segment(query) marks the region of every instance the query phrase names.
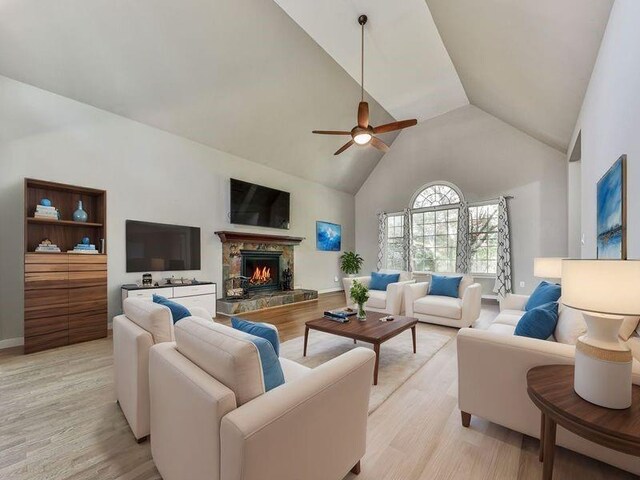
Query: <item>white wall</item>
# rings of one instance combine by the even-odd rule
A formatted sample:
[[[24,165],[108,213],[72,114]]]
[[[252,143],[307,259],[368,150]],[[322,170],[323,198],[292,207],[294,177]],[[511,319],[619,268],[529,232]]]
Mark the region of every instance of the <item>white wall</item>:
[[[390,152],[386,154],[356,196],[356,249],[365,258],[367,270],[375,269],[377,256],[377,211],[394,212],[407,207],[415,191],[428,182],[442,180],[454,183],[461,189],[467,201],[480,201],[494,198],[500,195],[513,195],[510,205],[513,286],[516,292],[530,292],[538,283],[533,277],[533,258],[537,256],[561,256],[567,253],[567,173],[564,155],[479,109],[469,105],[406,130],[396,139]],[[518,285],[521,281],[526,282],[523,289]],[[491,282],[485,282],[485,291]]]
[[[341,277],[338,265],[339,253],[315,251],[315,220],[323,220],[343,224],[343,250],[354,248],[354,197],[312,182],[298,178],[66,98],[0,76],[0,229],[0,340],[23,336],[23,178],[29,177],[98,188],[107,190],[108,206],[108,280],[110,317],[120,311],[120,284],[136,281],[142,275],[125,273],[125,219],[132,219],[197,226],[202,229],[202,270],[197,272],[173,272],[177,277],[182,275],[220,282],[222,277],[221,260],[221,244],[214,230],[233,229],[302,236],[307,238],[295,251],[295,284],[303,287],[321,290],[339,287],[333,276]],[[289,231],[233,226],[228,223],[229,197],[229,180],[231,176],[291,192],[291,227]]]
[[[640,3],[636,0],[617,0],[614,4],[574,134],[574,139],[581,130],[582,151],[581,182],[577,185],[569,184],[570,196],[578,189],[582,200],[581,226],[585,241],[581,250],[582,258],[595,258],[597,253],[596,234],[596,183],[621,154],[627,154],[627,223],[628,258],[640,258],[640,173],[640,55]]]

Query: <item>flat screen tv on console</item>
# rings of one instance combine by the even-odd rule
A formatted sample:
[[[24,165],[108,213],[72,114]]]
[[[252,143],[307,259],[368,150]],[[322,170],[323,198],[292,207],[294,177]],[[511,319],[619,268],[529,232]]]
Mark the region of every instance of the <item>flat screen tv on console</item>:
[[[201,270],[201,255],[200,228],[194,227],[154,223],[126,220],[126,272],[170,271]]]
[[[232,224],[238,224],[267,227],[285,229],[289,229],[290,213],[290,193],[250,183],[231,178],[231,207],[230,220]]]

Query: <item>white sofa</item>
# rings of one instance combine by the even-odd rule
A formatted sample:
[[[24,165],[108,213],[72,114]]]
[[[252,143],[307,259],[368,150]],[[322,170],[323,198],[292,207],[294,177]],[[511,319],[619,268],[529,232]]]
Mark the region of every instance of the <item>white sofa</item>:
[[[258,351],[246,334],[223,325],[192,317],[177,322],[175,330],[176,343],[155,344],[150,350],[151,450],[154,461],[164,480],[340,480],[351,470],[358,473],[360,460],[365,453],[368,406],[375,356],[370,349],[356,348],[312,370],[281,357],[285,383],[265,393]]]
[[[365,305],[365,310],[396,315],[403,313],[403,287],[407,284],[415,283],[410,272],[403,271],[387,270],[382,269],[378,273],[384,274],[399,274],[399,282],[392,283],[388,285],[386,291],[374,290],[369,290],[369,299]],[[360,277],[347,277],[343,278],[343,284],[345,295],[346,305],[351,306],[355,304],[350,297],[350,290],[354,280],[358,281],[369,287],[372,276],[362,276]]]
[[[417,318],[420,322],[424,322],[460,328],[471,326],[478,319],[481,308],[482,289],[480,284],[475,283],[472,276],[464,275],[459,285],[458,298],[434,295],[429,295],[429,282],[423,282],[411,284],[404,286],[404,303],[406,315]]]
[[[144,299],[126,298],[123,303],[124,313],[113,318],[113,349],[116,397],[138,443],[146,440],[150,432],[148,364],[149,350],[154,344],[174,341],[174,329],[172,316],[169,308]],[[206,309],[198,307],[190,307],[190,313],[210,320],[211,316]]]
[[[462,413],[462,424],[468,427],[472,414],[535,438],[540,438],[540,412],[530,400],[527,393],[526,377],[527,371],[535,366],[551,364],[574,364],[576,339],[587,330],[581,312],[560,305],[559,318],[554,334],[547,341],[517,336],[513,334],[518,321],[524,313],[524,307],[529,297],[522,295],[508,295],[501,303],[501,313],[487,329],[461,329],[457,337],[459,384],[459,407]],[[640,476],[640,459],[599,446],[558,427],[557,444],[631,472]],[[635,334],[628,341],[636,358],[640,358],[640,338]],[[640,363],[634,359],[633,372],[633,382],[640,385]]]

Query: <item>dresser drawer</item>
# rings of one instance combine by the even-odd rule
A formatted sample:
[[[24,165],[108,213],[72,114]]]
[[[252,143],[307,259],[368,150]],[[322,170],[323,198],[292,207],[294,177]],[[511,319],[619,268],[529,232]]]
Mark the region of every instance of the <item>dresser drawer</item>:
[[[174,286],[173,291],[173,296],[177,298],[180,297],[187,297],[191,296],[216,294],[216,284],[207,284],[205,285],[196,285],[178,286]]]
[[[69,314],[69,321],[68,340],[70,344],[107,337],[107,310],[100,312],[88,312],[80,314]]]
[[[170,287],[166,288],[149,288],[137,290],[127,290],[127,298],[132,298],[151,299],[154,294],[162,296],[166,298],[171,298],[173,295],[173,288]]]

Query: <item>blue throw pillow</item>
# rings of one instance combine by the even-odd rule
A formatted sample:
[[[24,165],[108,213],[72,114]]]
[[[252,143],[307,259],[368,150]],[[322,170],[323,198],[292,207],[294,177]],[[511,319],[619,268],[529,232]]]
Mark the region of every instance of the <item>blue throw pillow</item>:
[[[270,324],[253,322],[236,317],[232,317],[231,322],[233,328],[265,339],[270,342],[277,356],[279,356],[279,342],[278,331],[276,327]]]
[[[539,306],[552,302],[557,302],[561,295],[561,286],[558,284],[542,281],[536,288],[525,305],[525,311],[528,311]]]
[[[459,286],[463,276],[445,276],[435,275],[431,274],[431,282],[429,291],[429,295],[449,296],[448,297],[458,298],[459,294]]]
[[[259,354],[265,388],[266,392],[285,383],[283,371],[278,357],[270,341],[267,340],[261,337],[244,332],[249,340],[256,346]]]
[[[550,302],[534,308],[525,313],[518,322],[515,330],[514,335],[545,340],[554,333],[558,319],[558,302]]]
[[[169,308],[171,312],[173,321],[174,324],[183,318],[187,317],[191,315],[190,311],[184,306],[159,295],[153,294],[153,302],[158,304],[163,305]]]
[[[386,291],[387,287],[389,284],[398,282],[400,277],[400,273],[392,274],[384,274],[375,272],[371,272],[371,280],[369,286],[369,290],[375,290]]]

